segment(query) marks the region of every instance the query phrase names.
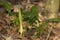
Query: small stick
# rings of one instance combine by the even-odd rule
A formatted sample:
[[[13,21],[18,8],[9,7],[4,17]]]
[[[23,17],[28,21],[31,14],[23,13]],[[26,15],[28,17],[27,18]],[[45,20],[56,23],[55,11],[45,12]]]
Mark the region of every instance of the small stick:
[[[46,40],[48,40],[50,36],[51,30],[52,32],[53,27],[51,27],[47,36]]]

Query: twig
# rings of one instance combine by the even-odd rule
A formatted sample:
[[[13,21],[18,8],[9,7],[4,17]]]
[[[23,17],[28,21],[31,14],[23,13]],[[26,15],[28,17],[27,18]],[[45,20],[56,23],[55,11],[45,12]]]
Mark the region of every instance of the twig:
[[[51,27],[47,36],[46,40],[48,40],[48,39],[53,28],[54,27]]]

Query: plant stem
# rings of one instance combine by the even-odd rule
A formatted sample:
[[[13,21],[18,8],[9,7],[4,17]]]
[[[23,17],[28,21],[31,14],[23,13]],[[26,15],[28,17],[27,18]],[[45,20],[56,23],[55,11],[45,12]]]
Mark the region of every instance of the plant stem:
[[[19,29],[20,35],[21,37],[23,32],[22,21],[22,17],[20,8],[19,6],[19,10],[18,13],[19,11],[18,17],[19,15],[19,19],[20,25],[19,23],[20,27]]]

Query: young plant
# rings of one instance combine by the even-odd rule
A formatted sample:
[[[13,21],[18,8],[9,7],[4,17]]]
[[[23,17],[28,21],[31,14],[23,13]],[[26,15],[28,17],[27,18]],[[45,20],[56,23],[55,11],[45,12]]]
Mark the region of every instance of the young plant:
[[[19,19],[20,27],[19,31],[21,34],[21,36],[23,32],[22,21],[22,16],[21,11],[19,6],[18,8],[19,12],[18,10],[19,15],[18,13]]]
[[[8,2],[5,2],[6,1],[0,0],[0,5],[3,5],[6,9],[10,15],[9,16],[12,15],[13,16],[13,15],[16,16],[15,19],[13,20],[16,25],[19,25],[19,32],[20,32],[20,36],[22,36],[23,33],[23,27],[22,27],[23,26],[22,23],[24,21],[30,24],[28,26],[30,26],[31,25],[33,29],[33,26],[35,26],[35,30],[36,30],[37,34],[40,34],[40,32],[45,33],[45,30],[42,28],[46,26],[46,27],[48,26],[48,23],[47,22],[42,22],[42,24],[40,24],[37,28],[35,25],[32,24],[36,23],[37,20],[40,23],[40,21],[38,20],[38,12],[40,11],[38,10],[39,8],[37,6],[32,6],[32,8],[30,9],[30,11],[22,10],[22,9],[20,9],[20,6],[17,6],[18,12],[16,13],[15,12],[11,12],[11,9],[13,8],[14,5],[11,4],[11,3]],[[54,22],[60,22],[60,18],[56,18],[56,19],[49,19],[47,20],[48,22],[52,22],[53,20]],[[22,17],[23,17],[23,20],[22,20]],[[22,16],[22,15],[24,15]],[[53,6],[53,5],[52,5]]]
[[[4,6],[10,15],[13,15],[14,14],[14,12],[11,12],[12,7],[13,8],[13,5],[10,2],[7,2],[3,0],[0,0],[0,5]],[[19,23],[20,23],[19,25],[20,25],[20,29],[19,29],[19,32],[21,33],[21,36],[23,31],[23,27],[22,27],[22,15],[21,15],[21,11],[18,5],[17,9],[18,8],[18,18],[16,17],[17,19],[19,18]],[[18,20],[15,19],[15,21],[17,23]],[[16,16],[16,15],[15,15]]]

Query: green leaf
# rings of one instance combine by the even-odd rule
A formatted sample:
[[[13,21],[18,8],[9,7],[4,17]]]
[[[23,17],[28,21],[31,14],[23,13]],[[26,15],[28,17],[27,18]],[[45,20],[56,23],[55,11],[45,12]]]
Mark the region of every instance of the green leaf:
[[[54,18],[52,19],[48,19],[49,22],[60,22],[60,18]]]
[[[38,13],[39,11],[37,6],[32,6],[32,8],[30,10],[30,17],[31,19],[36,16],[37,17],[38,17]]]
[[[21,10],[21,14],[22,13],[24,18],[28,18],[30,16],[30,12],[25,10]]]
[[[17,16],[14,21],[17,26],[19,23],[19,18]]]
[[[9,2],[7,2],[3,0],[0,0],[0,5],[4,6],[8,12],[11,12],[11,8],[14,6]]]
[[[40,26],[36,28],[36,30],[41,32],[45,34],[46,33],[46,29],[45,31],[44,27],[48,27],[48,23],[44,22],[43,23],[39,25]]]
[[[48,25],[48,23],[47,22],[43,22],[40,26],[41,27],[47,27]]]
[[[12,12],[8,14],[10,15],[8,16],[14,16],[18,17],[18,13],[14,12]]]

